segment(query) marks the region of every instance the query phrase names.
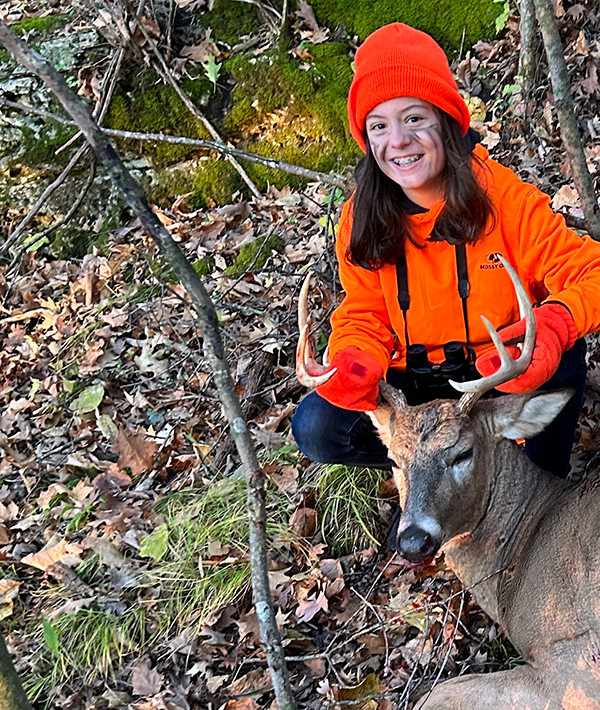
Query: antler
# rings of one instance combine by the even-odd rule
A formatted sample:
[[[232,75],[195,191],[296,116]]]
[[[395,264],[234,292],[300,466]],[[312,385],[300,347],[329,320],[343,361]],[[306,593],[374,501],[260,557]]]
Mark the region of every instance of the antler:
[[[313,388],[325,382],[336,372],[337,368],[330,368],[325,355],[323,365],[317,362],[313,354],[309,336],[308,295],[311,275],[307,274],[300,293],[298,305],[298,325],[300,334],[296,354],[296,372],[299,382],[307,387]]]
[[[521,318],[525,318],[526,326],[522,350],[518,359],[514,360],[508,353],[496,330],[487,318],[481,317],[500,357],[501,365],[498,371],[486,377],[476,380],[463,383],[448,381],[457,390],[465,393],[459,401],[458,407],[461,412],[468,411],[481,396],[488,391],[524,373],[531,363],[536,336],[536,327],[533,309],[528,296],[523,285],[514,269],[503,256],[499,255],[500,260],[506,269],[513,283],[519,304]]]

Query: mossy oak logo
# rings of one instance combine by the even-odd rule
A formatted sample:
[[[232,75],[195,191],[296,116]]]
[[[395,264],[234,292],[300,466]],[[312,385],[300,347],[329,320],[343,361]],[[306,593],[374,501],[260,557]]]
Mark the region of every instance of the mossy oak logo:
[[[499,253],[491,253],[486,256],[486,261],[480,264],[480,269],[499,269],[504,267],[500,260],[500,256],[503,256]]]

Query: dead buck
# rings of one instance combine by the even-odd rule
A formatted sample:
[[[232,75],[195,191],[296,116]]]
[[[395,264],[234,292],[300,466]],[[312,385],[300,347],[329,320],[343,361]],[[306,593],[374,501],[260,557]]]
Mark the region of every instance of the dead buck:
[[[403,394],[383,381],[379,389],[385,401],[370,415],[394,465],[394,474],[403,513],[397,531],[397,549],[410,564],[424,563],[442,550],[449,566],[465,586],[472,587],[477,603],[497,622],[525,660],[524,665],[508,671],[459,677],[441,683],[414,707],[418,710],[600,710],[600,549],[597,534],[600,529],[600,478],[585,481],[577,487],[554,477],[534,465],[513,440],[535,436],[555,418],[571,396],[571,390],[504,396],[480,401],[481,395],[526,370],[535,343],[535,323],[530,302],[512,267],[506,263],[528,323],[521,359],[512,361],[491,324],[488,328],[502,361],[501,371],[487,378],[454,386],[465,393],[460,400],[438,400],[409,408]],[[309,356],[308,331],[301,322],[299,380],[314,385],[330,374]]]

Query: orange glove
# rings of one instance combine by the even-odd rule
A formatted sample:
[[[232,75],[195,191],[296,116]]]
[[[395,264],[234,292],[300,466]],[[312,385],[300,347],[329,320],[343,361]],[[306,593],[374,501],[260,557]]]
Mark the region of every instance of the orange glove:
[[[379,362],[373,355],[354,346],[349,346],[342,349],[336,354],[331,362],[331,367],[337,367],[335,374],[326,382],[316,388],[317,393],[331,404],[347,410],[360,411],[373,411],[377,408],[378,384],[383,377],[383,371]]]
[[[546,304],[534,309],[536,325],[536,341],[530,366],[522,375],[496,388],[504,393],[516,393],[533,391],[549,380],[557,370],[563,353],[572,347],[578,337],[573,318],[567,307],[555,302]],[[476,368],[482,376],[490,375],[499,369],[500,359],[495,349],[480,355],[476,361]],[[498,331],[503,343],[522,341],[525,330],[525,319]],[[506,349],[514,360],[520,356],[520,349],[514,345],[507,345]]]

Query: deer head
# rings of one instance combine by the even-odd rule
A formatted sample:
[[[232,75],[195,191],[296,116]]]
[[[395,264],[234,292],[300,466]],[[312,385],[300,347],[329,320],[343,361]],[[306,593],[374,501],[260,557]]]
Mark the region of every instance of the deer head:
[[[386,401],[374,412],[369,413],[394,465],[393,474],[398,489],[403,513],[391,544],[409,563],[422,564],[433,558],[442,545],[458,536],[471,534],[487,512],[496,479],[500,474],[503,466],[519,466],[519,459],[526,458],[513,439],[529,438],[537,434],[555,418],[571,396],[571,390],[543,393],[532,393],[482,400],[465,409],[456,400],[440,400],[412,407],[398,406],[398,392],[383,382],[379,388]]]
[[[522,455],[513,439],[533,437],[552,421],[571,396],[571,391],[514,395],[479,401],[483,394],[523,373],[530,364],[535,342],[535,321],[531,304],[525,290],[512,266],[501,257],[515,288],[522,316],[526,321],[526,330],[519,360],[512,359],[491,323],[481,316],[501,359],[500,369],[488,377],[465,383],[450,383],[463,394],[460,400],[438,400],[409,408],[402,393],[384,381],[380,383],[381,404],[375,412],[368,412],[394,464],[394,475],[403,512],[397,532],[396,547],[404,558],[412,563],[421,564],[434,556],[443,544],[460,535],[469,535],[484,516],[499,465],[511,465],[512,457]],[[315,361],[310,346],[307,310],[308,277],[303,287],[299,308],[300,339],[297,352],[297,376],[306,386],[315,386],[331,377],[335,371]]]

